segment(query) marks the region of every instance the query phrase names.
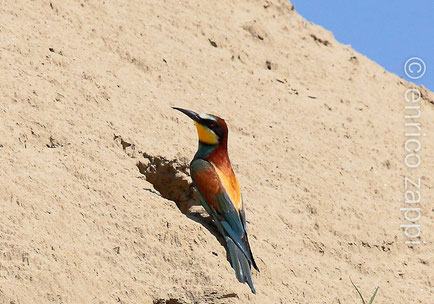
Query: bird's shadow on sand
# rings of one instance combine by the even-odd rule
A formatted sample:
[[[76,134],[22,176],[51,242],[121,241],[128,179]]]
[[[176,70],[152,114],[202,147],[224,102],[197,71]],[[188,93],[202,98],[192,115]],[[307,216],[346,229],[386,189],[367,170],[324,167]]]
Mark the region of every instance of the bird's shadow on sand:
[[[185,214],[189,219],[194,221],[200,224],[212,234],[219,242],[222,246],[226,248],[226,243],[223,237],[219,232],[217,228],[214,224],[212,219],[211,216],[203,216],[201,213],[197,212],[193,212]]]
[[[224,238],[220,233],[217,228],[213,222],[212,217],[208,215],[206,216],[199,212],[191,212],[189,211],[185,212],[178,206],[179,210],[188,218],[193,221],[200,224],[214,236],[220,244],[221,246],[225,248],[226,255],[226,259],[231,266],[232,268],[231,260],[225,239]],[[200,206],[202,205],[198,202],[194,202],[193,206]],[[213,254],[217,255],[217,253],[213,252]]]
[[[214,224],[210,216],[204,216],[206,213],[202,206],[189,176],[189,165],[187,161],[169,160],[162,156],[155,156],[142,152],[143,159],[139,159],[136,165],[140,173],[144,176],[146,180],[152,184],[154,189],[144,188],[144,190],[174,202],[181,213],[191,220],[200,224],[211,233],[226,250],[226,258],[231,265],[231,260],[227,249],[226,242]]]
[[[208,215],[204,209],[203,209],[203,213],[199,212],[191,211],[189,209],[194,206],[196,210],[198,207],[203,208],[200,202],[198,201],[190,201],[188,205],[190,208],[186,208],[185,206],[180,206],[177,202],[177,206],[181,213],[182,213],[189,219],[201,225],[214,236],[221,246],[225,248],[226,255],[226,259],[232,268],[231,260],[225,239],[218,230],[213,221],[212,217]],[[214,251],[213,254],[218,255]]]

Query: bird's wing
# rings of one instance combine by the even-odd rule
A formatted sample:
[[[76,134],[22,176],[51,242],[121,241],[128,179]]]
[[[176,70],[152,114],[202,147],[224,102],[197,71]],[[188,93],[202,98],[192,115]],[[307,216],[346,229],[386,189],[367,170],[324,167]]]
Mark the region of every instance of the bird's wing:
[[[207,211],[214,219],[218,228],[225,231],[220,231],[224,236],[228,234],[230,238],[243,253],[249,262],[257,269],[248,241],[247,236],[244,209],[244,204],[241,213],[237,211],[213,165],[208,161],[201,159],[196,159],[191,162],[190,167],[191,175],[195,186],[200,194],[202,203]]]

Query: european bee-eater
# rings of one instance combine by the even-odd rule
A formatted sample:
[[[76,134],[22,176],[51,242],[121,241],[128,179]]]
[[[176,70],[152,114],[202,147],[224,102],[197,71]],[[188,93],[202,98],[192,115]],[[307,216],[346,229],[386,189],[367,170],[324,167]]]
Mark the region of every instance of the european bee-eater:
[[[193,182],[199,194],[200,200],[204,208],[211,216],[219,231],[225,239],[235,273],[238,280],[249,285],[252,292],[256,294],[251,275],[251,265],[259,271],[252,254],[248,239],[244,205],[241,196],[239,184],[231,166],[227,150],[228,129],[224,120],[214,115],[206,114],[199,114],[189,110],[173,107],[185,114],[193,120],[197,129],[199,140],[198,149],[190,165],[190,171]]]

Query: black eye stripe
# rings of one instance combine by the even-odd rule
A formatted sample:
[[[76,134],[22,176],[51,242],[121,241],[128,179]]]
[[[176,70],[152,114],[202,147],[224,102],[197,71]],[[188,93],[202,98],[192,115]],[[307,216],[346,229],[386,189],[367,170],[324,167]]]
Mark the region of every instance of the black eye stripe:
[[[212,128],[216,127],[217,125],[217,124],[214,120],[210,120],[208,119],[204,121],[204,124],[209,127]]]

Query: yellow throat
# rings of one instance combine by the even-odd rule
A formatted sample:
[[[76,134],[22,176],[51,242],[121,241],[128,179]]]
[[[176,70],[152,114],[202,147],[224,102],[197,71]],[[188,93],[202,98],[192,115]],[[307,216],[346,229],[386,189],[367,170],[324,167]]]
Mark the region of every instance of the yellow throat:
[[[208,144],[213,145],[218,144],[218,138],[216,134],[207,128],[200,124],[196,122],[195,123],[200,141],[206,144]]]

